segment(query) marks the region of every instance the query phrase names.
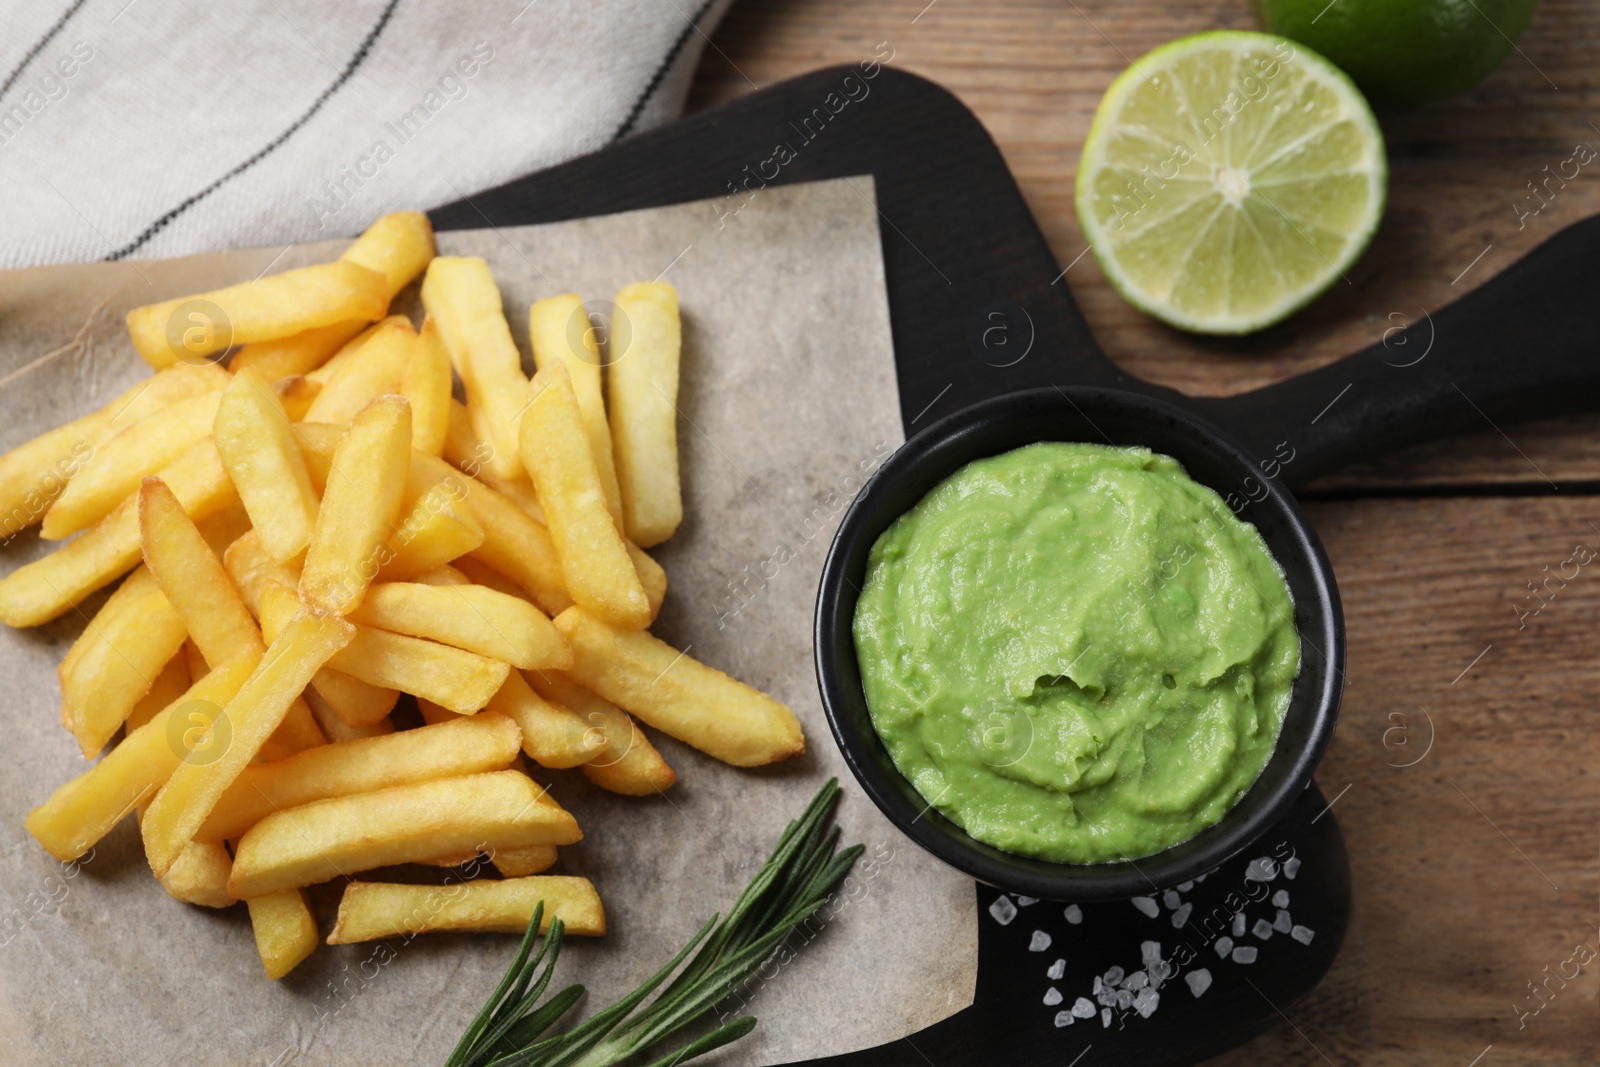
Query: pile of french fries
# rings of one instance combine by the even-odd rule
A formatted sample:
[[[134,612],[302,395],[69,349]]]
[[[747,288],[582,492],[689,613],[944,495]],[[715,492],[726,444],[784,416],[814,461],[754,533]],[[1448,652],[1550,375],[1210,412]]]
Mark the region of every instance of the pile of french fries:
[[[129,312],[132,343],[157,373],[106,406],[0,456],[0,515],[64,546],[0,580],[0,622],[23,628],[57,618],[121,578],[61,663],[62,721],[89,760],[123,735],[91,769],[60,788],[28,816],[27,829],[61,862],[82,857],[124,817],[135,813],[151,869],[174,898],[215,908],[245,900],[266,973],[281,978],[312,951],[320,934],[302,889],[341,878],[346,882],[330,944],[445,929],[522,931],[539,900],[574,933],[604,933],[602,903],[586,879],[540,876],[582,832],[527,768],[572,769],[611,792],[644,796],[669,788],[676,776],[634,719],[729,763],[749,767],[801,754],[805,740],[791,710],[648,634],[666,591],[666,574],[643,549],[668,539],[682,520],[675,431],[680,332],[676,292],[658,281],[623,288],[606,364],[578,295],[540,299],[528,314],[535,376],[526,379],[495,281],[483,259],[437,256],[426,217],[408,212],[381,218],[336,261]],[[468,867],[502,876],[437,886],[355,881],[351,875],[406,863]],[[419,276],[422,328],[389,306]]]

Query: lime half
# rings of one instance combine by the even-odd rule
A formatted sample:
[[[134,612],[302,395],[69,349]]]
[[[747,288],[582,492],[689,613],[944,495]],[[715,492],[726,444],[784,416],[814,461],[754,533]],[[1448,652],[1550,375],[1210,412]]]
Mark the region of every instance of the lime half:
[[[1111,283],[1135,306],[1179,329],[1233,335],[1259,329],[1288,317],[1341,277],[1366,247],[1382,215],[1387,174],[1382,136],[1367,102],[1346,75],[1303,45],[1268,34],[1221,31],[1186,37],[1157,49],[1136,62],[1113,83],[1099,106],[1084,147],[1076,188],[1076,206],[1086,237]]]

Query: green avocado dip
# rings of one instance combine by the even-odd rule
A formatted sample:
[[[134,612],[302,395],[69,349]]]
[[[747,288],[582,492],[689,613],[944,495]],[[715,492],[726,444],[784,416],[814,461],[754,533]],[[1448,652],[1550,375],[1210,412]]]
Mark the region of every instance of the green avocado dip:
[[[1287,583],[1256,528],[1236,518],[1215,492],[1190,479],[1176,460],[1147,450],[1074,443],[1042,443],[970,463],[953,474],[886,530],[873,547],[854,621],[855,644],[871,718],[897,766],[926,800],[978,839],[1010,852],[1057,862],[1091,863],[1142,857],[1182,842],[1220,819],[1257,778],[1274,749],[1299,666],[1300,650]]]

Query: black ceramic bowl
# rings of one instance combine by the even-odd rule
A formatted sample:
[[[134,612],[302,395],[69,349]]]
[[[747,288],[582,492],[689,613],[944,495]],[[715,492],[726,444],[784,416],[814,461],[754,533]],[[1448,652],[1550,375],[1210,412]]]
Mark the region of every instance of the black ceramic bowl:
[[[1342,616],[1333,573],[1315,534],[1294,500],[1225,434],[1184,410],[1147,396],[1115,389],[1044,389],[1011,394],[979,403],[928,427],[900,448],[863,488],[846,513],[824,566],[815,621],[815,660],[822,700],[835,739],[856,778],[892,823],[940,859],[983,882],[1021,894],[1057,901],[1111,900],[1149,893],[1191,880],[1247,849],[1286,812],[1307,784],[1334,730],[1341,692],[1345,651]],[[968,462],[1041,441],[1069,441],[1144,446],[1176,458],[1191,477],[1241,506],[1236,513],[1259,530],[1287,578],[1302,646],[1301,665],[1276,749],[1259,778],[1222,820],[1187,841],[1147,857],[1099,864],[1061,864],[1012,854],[974,839],[928,804],[899,772],[873,727],[862,686],[853,638],[853,620],[870,550],[882,532],[947,477]]]

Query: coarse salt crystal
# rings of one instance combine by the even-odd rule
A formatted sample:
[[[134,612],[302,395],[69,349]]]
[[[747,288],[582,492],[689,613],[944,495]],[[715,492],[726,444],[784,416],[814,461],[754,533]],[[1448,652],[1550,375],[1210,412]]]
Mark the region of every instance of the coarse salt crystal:
[[[1153,898],[1146,896],[1136,896],[1130,899],[1135,908],[1148,917],[1153,918],[1159,914],[1159,906]]]
[[[1302,925],[1295,925],[1290,932],[1291,938],[1305,945],[1309,945],[1315,936],[1314,931]]]
[[[1258,857],[1249,863],[1245,875],[1247,881],[1269,882],[1275,879],[1278,872],[1278,864],[1269,857]]]
[[[1071,1009],[1071,1013],[1076,1017],[1085,1019],[1092,1018],[1096,1013],[1095,1005],[1089,1000],[1083,997],[1079,997],[1074,1003]]]
[[[1292,857],[1284,862],[1283,867],[1284,876],[1288,879],[1293,880],[1296,876],[1301,865],[1301,860],[1297,857]]]
[[[1065,959],[1057,959],[1050,967],[1047,971],[1047,977],[1052,980],[1058,980],[1063,977],[1065,965]]]
[[[1000,895],[989,907],[989,913],[994,920],[1001,925],[1008,925],[1017,916],[1017,908],[1008,896]]]
[[[1042,1002],[1047,1006],[1053,1006],[1062,1003],[1064,997],[1056,987],[1052,986],[1047,989]]]
[[[1064,1010],[1056,1013],[1055,1018],[1055,1026],[1058,1028],[1074,1024],[1075,1020],[1071,1012]]]
[[[1195,881],[1188,881],[1178,885],[1177,890],[1181,893],[1186,893],[1191,891],[1196,883]]]
[[[1180,906],[1181,900],[1177,890],[1169,889],[1163,892],[1162,901],[1165,906],[1168,910],[1175,910]]]
[[[1116,1006],[1119,1011],[1124,1011],[1130,1008],[1133,1002],[1134,996],[1134,991],[1127,989],[1119,989],[1116,995]]]
[[[1273,928],[1276,932],[1283,933],[1291,933],[1293,925],[1290,914],[1287,910],[1281,909],[1277,911],[1273,924]]]
[[[1257,948],[1249,946],[1237,947],[1232,953],[1231,958],[1233,962],[1241,964],[1251,964],[1256,961],[1258,954]]]
[[[1149,980],[1147,972],[1143,970],[1138,970],[1129,975],[1123,983],[1124,989],[1137,990],[1143,988],[1147,985]]]
[[[1232,952],[1234,945],[1234,941],[1232,937],[1224,935],[1215,942],[1214,948],[1218,955],[1225,958]]]
[[[1233,917],[1232,926],[1232,935],[1236,938],[1243,937],[1247,930],[1246,918],[1242,912],[1236,912]]]
[[[1284,889],[1280,889],[1274,893],[1271,899],[1272,905],[1276,908],[1286,908],[1289,906],[1290,898],[1288,891]]]
[[[1156,1009],[1159,1003],[1159,993],[1151,989],[1143,989],[1134,997],[1133,1006],[1141,1017],[1148,1018]]]
[[[1160,942],[1152,940],[1141,941],[1140,949],[1142,962],[1148,963],[1162,958],[1162,948]]]
[[[1182,928],[1187,922],[1192,912],[1193,907],[1192,903],[1186,902],[1172,914],[1171,919],[1174,928]]]
[[[1263,919],[1258,919],[1251,929],[1251,933],[1258,939],[1263,941],[1268,939],[1272,936],[1273,930],[1272,924]]]
[[[1122,983],[1126,973],[1124,969],[1120,966],[1112,966],[1103,976],[1103,980],[1105,985],[1113,988]]]
[[[1038,902],[1038,898],[1019,895],[1014,900],[1019,907],[1024,907],[1029,906]]]
[[[1185,975],[1185,981],[1190,989],[1193,996],[1199,998],[1210,986],[1213,979],[1208,969],[1202,968],[1190,972]]]
[[[1077,904],[1073,904],[1066,907],[1064,914],[1066,921],[1074,925],[1081,924],[1083,918],[1081,909]]]
[[[1111,1022],[1111,1011],[1109,1007],[1101,1008],[1100,1016],[1103,1028],[1109,1029]]]
[[[1028,948],[1030,952],[1044,952],[1049,948],[1052,942],[1051,936],[1043,931],[1039,930],[1035,930],[1032,934]]]

